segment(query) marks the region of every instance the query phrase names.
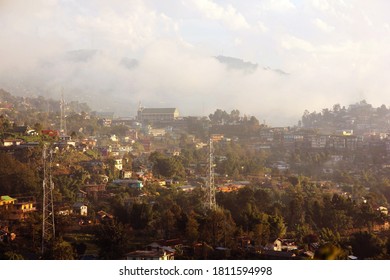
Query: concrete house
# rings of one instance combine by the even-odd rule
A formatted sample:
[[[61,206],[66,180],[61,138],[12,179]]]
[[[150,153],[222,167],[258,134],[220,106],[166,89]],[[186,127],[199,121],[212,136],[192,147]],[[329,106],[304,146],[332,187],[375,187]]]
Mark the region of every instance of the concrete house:
[[[88,212],[87,210],[88,206],[81,202],[75,202],[77,203],[73,204],[72,209],[73,209],[73,213],[79,215],[83,216],[87,216]]]

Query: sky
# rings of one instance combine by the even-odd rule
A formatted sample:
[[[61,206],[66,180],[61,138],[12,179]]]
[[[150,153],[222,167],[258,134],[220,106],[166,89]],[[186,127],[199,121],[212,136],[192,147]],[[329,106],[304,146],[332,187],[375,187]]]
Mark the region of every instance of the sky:
[[[66,99],[86,102],[97,111],[115,111],[117,116],[134,116],[140,103],[145,107],[177,107],[182,116],[208,115],[218,109],[229,111],[237,109],[243,114],[256,116],[261,122],[275,126],[296,124],[305,110],[316,111],[338,104],[345,106],[364,100],[376,106],[390,103],[390,82],[386,75],[390,69],[390,16],[390,1],[342,0],[165,0],[82,0],[36,0],[32,1],[12,0],[0,0],[0,87],[18,95],[41,95],[59,99],[62,91]],[[214,58],[219,55],[238,58],[258,65],[257,70],[252,72],[231,69]],[[289,75],[279,74],[278,68]]]

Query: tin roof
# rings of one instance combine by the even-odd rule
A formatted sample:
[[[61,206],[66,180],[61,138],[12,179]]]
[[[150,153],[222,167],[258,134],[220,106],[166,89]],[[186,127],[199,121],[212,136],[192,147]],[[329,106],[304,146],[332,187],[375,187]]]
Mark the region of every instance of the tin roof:
[[[176,108],[145,108],[142,110],[142,114],[173,114],[178,111],[177,110]]]
[[[6,195],[7,196],[1,196],[0,199],[2,201],[12,201],[17,200],[11,197]]]

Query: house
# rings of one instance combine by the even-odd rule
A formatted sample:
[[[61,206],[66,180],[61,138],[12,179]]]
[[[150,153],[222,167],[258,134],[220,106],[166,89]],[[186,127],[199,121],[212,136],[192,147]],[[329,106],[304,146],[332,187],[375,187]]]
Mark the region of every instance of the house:
[[[95,148],[97,144],[97,140],[95,139],[84,139],[82,140],[78,143],[80,147],[82,147],[86,149],[91,149]]]
[[[126,185],[131,188],[135,188],[140,189],[144,186],[143,185],[142,181],[130,179],[118,179],[113,181],[113,183],[117,185]]]
[[[126,254],[126,259],[129,260],[174,260],[174,255],[173,253],[162,250],[154,251],[141,250],[137,250]]]
[[[315,149],[319,149],[324,148],[327,146],[329,140],[329,136],[325,135],[314,135],[316,136],[312,136],[311,141],[311,148]]]
[[[172,247],[168,246],[163,246],[158,243],[154,242],[146,246],[146,250],[139,250],[131,252],[126,255],[126,259],[129,260],[174,260],[174,257],[175,251]],[[173,240],[176,241],[178,240]]]
[[[1,196],[0,199],[0,209],[8,209],[10,205],[13,205],[15,203],[16,199],[9,196]]]
[[[2,142],[3,142],[3,146],[6,147],[14,146],[18,146],[24,141],[20,139],[3,139]]]
[[[274,241],[267,244],[264,248],[265,250],[272,251],[282,251],[282,240],[278,238]]]
[[[130,179],[132,176],[132,171],[130,170],[124,170],[122,169],[120,174],[120,178],[123,179]]]
[[[114,117],[114,113],[112,112],[96,112],[96,115],[98,119],[98,123],[103,126],[106,127],[111,127],[112,121]]]
[[[115,159],[114,162],[114,167],[119,170],[122,170],[123,167],[122,160],[121,158],[117,158],[119,159]]]
[[[68,215],[72,214],[72,207],[71,209],[70,205],[66,204],[59,204],[54,206],[56,210],[56,215],[63,216],[70,216]]]
[[[104,184],[97,184],[95,185],[87,185],[83,187],[84,190],[88,199],[91,199],[96,201],[104,195],[106,191],[106,185]]]
[[[279,161],[275,163],[271,166],[274,168],[278,169],[280,171],[284,171],[289,169],[290,167],[290,165],[283,161]]]
[[[29,197],[17,198],[19,199],[8,197],[10,196],[2,196],[1,198],[0,207],[0,211],[3,215],[4,218],[8,220],[21,221],[25,220],[30,213],[36,211],[35,202],[34,198]]]
[[[46,135],[50,137],[55,138],[59,136],[59,134],[57,130],[43,130],[40,132],[44,135]]]
[[[223,140],[224,139],[224,135],[222,134],[212,134],[210,137],[210,138],[212,142],[218,142]]]
[[[79,215],[83,216],[87,216],[87,205],[83,204],[85,203],[80,202],[76,202],[72,207],[73,213]]]

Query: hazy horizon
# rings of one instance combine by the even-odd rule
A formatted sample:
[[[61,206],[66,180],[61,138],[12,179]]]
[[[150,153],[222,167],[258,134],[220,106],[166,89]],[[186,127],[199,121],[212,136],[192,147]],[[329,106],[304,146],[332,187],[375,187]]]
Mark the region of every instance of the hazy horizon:
[[[389,69],[390,20],[386,14],[390,7],[390,1],[355,1],[329,0],[320,1],[266,0],[262,1],[214,0],[165,1],[147,0],[82,1],[40,0],[32,2],[2,0],[0,4],[0,57],[0,87],[16,95],[42,95],[59,100],[62,88],[67,99],[86,102],[97,110],[114,111],[119,115],[135,115],[139,102],[146,107],[177,107],[182,115],[208,115],[218,109],[229,111],[237,108],[242,114],[253,115],[270,125],[296,125],[306,108],[310,111],[331,108],[333,104],[349,105],[364,99],[375,106],[390,104],[389,85],[386,75]],[[258,65],[253,71],[231,68],[216,59],[219,55],[236,58]]]

